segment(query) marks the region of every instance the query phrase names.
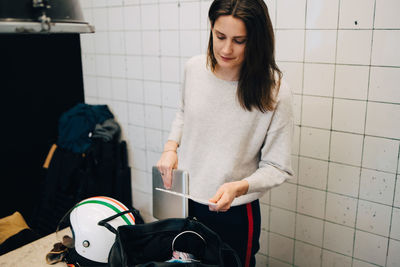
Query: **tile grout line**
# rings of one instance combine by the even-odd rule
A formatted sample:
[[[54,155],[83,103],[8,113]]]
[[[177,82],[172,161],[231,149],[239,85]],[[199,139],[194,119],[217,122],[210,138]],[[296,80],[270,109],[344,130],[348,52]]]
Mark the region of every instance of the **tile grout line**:
[[[161,32],[162,32],[161,27],[161,22],[160,20],[161,16],[161,12],[160,1],[159,0],[157,1],[158,23],[158,46],[159,44],[158,50],[158,54],[157,56],[159,60],[159,79],[158,83],[160,92],[160,104],[161,116],[160,120],[161,124],[157,130],[157,132],[159,132],[161,136],[161,140],[159,140],[160,150],[162,151],[157,151],[156,153],[162,154],[164,143],[168,140],[164,140],[164,121],[163,117],[164,111],[164,88],[163,84],[164,84],[162,77],[162,55],[161,51],[162,47],[161,37],[162,39]]]
[[[337,29],[335,28],[304,28],[304,29],[304,30],[311,31],[332,31],[336,30],[344,31],[368,31],[372,29],[368,28],[340,28],[338,27]],[[298,31],[303,30],[302,28],[277,28],[277,30],[284,31]],[[396,31],[400,29],[398,28],[377,28],[373,30],[382,31]]]
[[[300,157],[304,158],[311,159],[318,161],[325,162],[329,162],[344,166],[353,167],[358,168],[362,166],[360,165],[356,165],[349,163],[339,161],[331,160],[327,161],[329,160],[322,158],[318,158],[313,156],[302,154],[294,154],[292,153],[291,155],[296,157]],[[380,169],[376,169],[369,167],[363,167],[363,169],[370,170],[382,173],[391,174],[400,174],[399,172],[395,171],[393,172],[385,170]],[[347,133],[352,134],[348,132],[336,131],[331,131],[334,132],[343,133]],[[394,141],[398,141],[400,140],[394,139],[385,138],[385,139]],[[366,135],[364,136],[369,137],[375,137],[376,139],[376,136]],[[310,128],[313,129],[319,129],[317,128]],[[325,129],[320,129],[323,130]],[[361,134],[356,134],[359,135]]]
[[[368,74],[368,78],[366,100],[366,104],[364,122],[364,128],[362,144],[361,157],[359,173],[358,192],[357,199],[356,203],[357,203],[355,214],[355,218],[354,231],[353,237],[352,258],[352,267],[353,267],[354,264],[356,244],[357,230],[358,217],[358,213],[360,202],[361,181],[362,175],[364,155],[365,144],[366,132],[366,128],[368,113],[369,90],[370,84],[371,67],[372,57],[373,44],[374,26],[375,22],[376,4],[376,0],[374,2],[373,20],[372,31],[371,42],[369,64]]]
[[[146,104],[144,82],[144,70],[143,49],[143,21],[142,4],[142,0],[138,0],[139,11],[140,21],[140,43],[141,55],[138,56],[141,60],[142,75],[141,75],[143,80],[141,84],[142,86],[143,104],[142,102],[143,108],[143,115],[144,119],[142,129],[143,127],[144,135],[144,139],[145,145],[144,143],[145,150],[144,148],[145,157],[145,161],[144,165],[147,167],[148,156],[147,153],[148,150],[147,145],[148,139],[147,141],[147,136],[145,131],[146,123]]]
[[[374,204],[383,206],[387,207],[396,208],[400,208],[398,207],[390,204],[386,204],[382,202],[375,201],[368,199],[362,198],[358,198],[354,196],[344,194],[333,191],[328,191],[330,190],[325,191],[325,190],[310,186],[306,185],[298,185],[303,188],[319,191],[322,192],[326,192],[332,194],[344,197],[353,199],[357,199],[361,200],[365,202],[373,203]],[[291,183],[289,183],[293,185],[295,184]],[[310,215],[308,215],[312,217],[314,216]],[[319,217],[314,217],[317,218]],[[283,209],[285,209],[284,207]]]
[[[298,212],[286,208],[274,205],[271,205],[271,208],[286,211],[290,213],[295,213],[293,214],[299,215],[317,220],[324,222],[327,222],[336,225],[341,226],[348,229],[355,229],[355,227],[354,226],[346,225],[330,220],[325,219],[327,218],[317,217],[306,213]],[[268,230],[269,233],[277,234],[281,236],[283,236],[289,239],[296,240],[312,244],[311,242],[304,241],[300,239],[295,239],[295,238],[288,235],[285,235],[276,231]],[[383,235],[372,232],[362,229],[356,228],[358,231],[366,233],[384,238],[388,238],[388,236]],[[400,239],[392,238],[393,240],[400,241]],[[325,249],[327,249],[320,246],[318,246],[320,248]],[[313,245],[316,246],[318,245]]]
[[[335,96],[336,76],[337,63],[338,43],[339,30],[340,10],[341,4],[340,0],[336,3],[338,4],[338,10],[336,26],[336,37],[334,65],[333,82],[331,106],[331,117],[329,133],[328,155],[327,172],[326,177],[325,192],[324,217],[323,225],[322,230],[321,253],[321,261],[320,266],[322,267],[323,265],[324,244],[325,240],[326,220],[327,209],[328,195],[329,173],[331,153],[332,139],[333,120]]]
[[[304,36],[303,45],[303,54],[302,75],[301,102],[300,106],[299,139],[299,148],[298,146],[299,156],[301,153],[301,145],[302,127],[303,115],[302,117],[303,112],[304,94],[304,79],[305,71],[304,73],[305,66],[304,66],[306,51],[306,44],[307,46],[306,39],[306,30],[302,28],[303,32],[303,38]],[[297,207],[298,209],[299,187],[299,183],[300,161],[300,157],[297,157],[297,175],[296,192],[295,215],[294,222],[293,243],[292,262],[292,266],[295,266],[296,254],[296,246],[297,238],[296,240],[297,230],[297,226],[298,212]],[[309,1],[305,0],[305,7],[304,28],[306,27],[307,21],[307,12],[308,2]]]
[[[389,228],[388,237],[387,249],[386,253],[386,257],[385,266],[387,266],[388,262],[389,253],[390,245],[391,235],[393,219],[394,207],[396,196],[396,188],[398,180],[398,174],[395,175],[395,180],[394,187],[392,204],[391,215]],[[396,171],[396,173],[399,168],[400,152],[400,144],[399,142],[398,149],[398,155],[397,159],[398,159]],[[393,240],[395,240],[394,238]]]
[[[272,201],[272,190],[269,190],[269,194],[268,213],[268,226],[267,231],[268,235],[267,246],[267,267],[270,262],[270,252],[271,238],[270,234],[271,222],[271,214],[272,209],[271,205]],[[274,25],[277,25],[277,16],[278,4],[278,0],[275,0],[274,13]],[[276,49],[276,28],[273,29],[275,40],[275,51]]]
[[[124,138],[129,142],[126,143],[130,142],[129,137],[130,128],[129,125],[129,100],[128,95],[129,97],[128,78],[127,80],[128,72],[127,51],[126,43],[125,30],[125,19],[124,8],[125,2],[126,1],[122,0],[121,10],[122,16],[122,28],[121,32],[123,33],[123,42],[124,60],[125,66],[124,70],[125,74],[124,81],[126,90],[125,93],[125,99],[124,103],[126,103],[127,113],[127,121],[126,123],[127,129],[125,129],[124,134],[126,131],[129,135]]]
[[[277,62],[286,63],[297,63],[301,64],[302,63],[306,63],[312,65],[331,65],[344,66],[363,67],[371,67],[390,68],[396,68],[394,69],[400,68],[400,65],[379,65],[371,64],[351,63],[335,63],[331,62],[315,61],[309,61],[301,60],[303,61],[295,60],[277,60]],[[372,29],[371,29],[368,31],[372,31]],[[399,31],[400,33],[400,28]]]

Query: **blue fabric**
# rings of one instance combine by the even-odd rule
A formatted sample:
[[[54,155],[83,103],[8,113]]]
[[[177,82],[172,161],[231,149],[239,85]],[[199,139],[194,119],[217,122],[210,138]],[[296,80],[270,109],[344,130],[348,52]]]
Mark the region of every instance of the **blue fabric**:
[[[57,144],[58,146],[76,153],[83,153],[91,146],[91,139],[90,137],[95,128],[96,124],[101,124],[106,120],[114,117],[106,105],[91,105],[80,103],[75,106],[61,115],[58,127],[58,135]]]

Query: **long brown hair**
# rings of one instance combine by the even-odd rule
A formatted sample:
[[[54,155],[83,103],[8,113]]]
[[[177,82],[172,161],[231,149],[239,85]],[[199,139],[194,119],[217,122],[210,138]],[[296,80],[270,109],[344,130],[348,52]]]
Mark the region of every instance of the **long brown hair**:
[[[263,0],[215,0],[211,5],[208,14],[212,29],[219,16],[230,15],[243,21],[246,27],[247,33],[247,38],[245,50],[245,58],[240,71],[237,91],[237,95],[240,105],[246,110],[251,111],[253,107],[263,112],[273,110],[275,105],[275,95],[278,93],[273,88],[279,89],[282,74],[275,62],[275,39],[271,21],[268,13],[268,9]],[[207,60],[207,64],[214,72],[217,62],[213,50],[213,37],[211,29],[208,47]]]

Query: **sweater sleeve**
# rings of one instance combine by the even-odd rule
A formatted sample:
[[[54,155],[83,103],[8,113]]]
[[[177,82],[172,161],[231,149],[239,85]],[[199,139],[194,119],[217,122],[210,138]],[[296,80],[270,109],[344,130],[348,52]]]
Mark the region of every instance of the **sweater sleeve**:
[[[293,176],[293,171],[291,165],[291,154],[294,122],[293,115],[293,101],[291,92],[289,88],[281,88],[280,91],[277,105],[274,111],[273,117],[261,150],[260,155],[259,167],[254,173],[244,179],[248,181],[249,185],[248,193],[263,192],[282,183]],[[287,86],[284,83],[280,86]]]
[[[185,100],[184,102],[185,92],[186,68],[185,66],[185,69],[184,78],[182,83],[180,99],[177,112],[171,126],[171,129],[169,134],[168,139],[169,140],[175,141],[179,146],[180,144],[183,130],[184,122],[184,110]]]

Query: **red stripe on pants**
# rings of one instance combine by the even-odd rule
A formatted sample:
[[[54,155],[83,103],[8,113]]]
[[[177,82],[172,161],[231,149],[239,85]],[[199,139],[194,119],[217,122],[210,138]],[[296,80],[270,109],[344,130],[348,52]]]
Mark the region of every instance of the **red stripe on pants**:
[[[252,249],[253,233],[253,216],[251,203],[248,203],[246,206],[247,210],[248,222],[248,236],[247,247],[245,263],[245,267],[251,266],[250,265],[251,253]]]

